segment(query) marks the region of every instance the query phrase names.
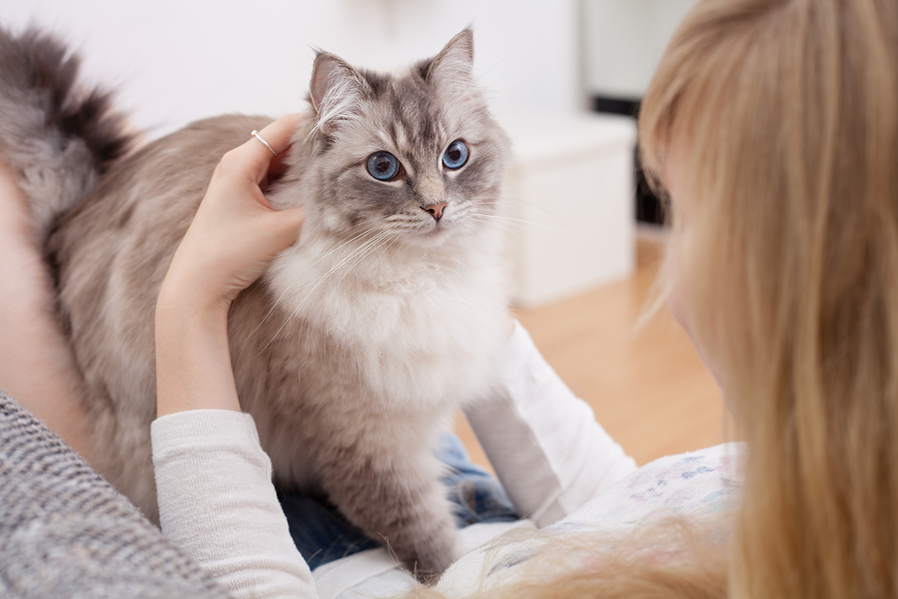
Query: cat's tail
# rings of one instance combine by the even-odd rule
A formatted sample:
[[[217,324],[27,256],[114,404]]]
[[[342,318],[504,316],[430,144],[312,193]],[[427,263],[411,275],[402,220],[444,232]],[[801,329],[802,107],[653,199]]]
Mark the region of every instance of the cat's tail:
[[[136,139],[124,117],[114,109],[108,92],[84,87],[78,81],[80,60],[58,39],[31,26],[17,36],[0,25],[0,159],[8,164],[31,205],[35,236],[42,241],[58,217],[85,197],[95,186],[101,174],[132,147]]]

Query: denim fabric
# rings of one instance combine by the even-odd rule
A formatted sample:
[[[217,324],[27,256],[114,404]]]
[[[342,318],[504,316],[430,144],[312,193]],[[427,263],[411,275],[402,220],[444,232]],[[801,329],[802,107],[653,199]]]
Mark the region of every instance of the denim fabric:
[[[336,559],[381,546],[377,541],[366,536],[361,530],[349,523],[333,504],[323,499],[284,490],[278,488],[278,497],[288,521],[290,533],[298,549],[313,570],[318,567]],[[456,523],[459,529],[475,523],[492,522],[512,522],[519,519],[510,500],[501,485],[485,470],[471,463],[465,448],[456,436],[447,433],[442,436],[435,452],[436,456],[449,467],[448,472],[442,479],[454,508]]]
[[[447,490],[449,499],[454,505],[457,528],[463,528],[474,523],[501,522],[513,522],[521,518],[514,512],[514,507],[506,492],[499,482],[487,471],[471,462],[464,446],[456,435],[446,433],[441,438],[435,452],[436,457],[449,466],[449,472],[441,479]]]

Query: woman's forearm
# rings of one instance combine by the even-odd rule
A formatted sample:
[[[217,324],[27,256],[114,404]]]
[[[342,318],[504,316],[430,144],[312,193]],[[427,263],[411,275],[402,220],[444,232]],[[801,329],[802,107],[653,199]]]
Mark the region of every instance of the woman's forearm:
[[[167,296],[164,289],[157,302],[155,332],[156,336],[157,409],[157,417],[186,410],[199,409],[224,409],[241,411],[231,368],[227,332],[227,312],[219,309],[204,309],[193,306],[176,297]]]
[[[636,464],[596,421],[592,409],[573,394],[541,356],[526,331],[519,325],[496,360],[498,380],[493,396],[482,402],[465,407],[465,413],[488,457],[521,515],[532,519],[540,526],[546,526],[566,516],[635,470]]]
[[[246,414],[221,409],[183,411],[158,418],[152,426],[153,452],[162,529],[167,537],[210,572],[238,598],[280,597],[314,598],[316,594],[314,581],[309,568],[294,544],[271,481],[271,462],[261,448],[252,418]]]

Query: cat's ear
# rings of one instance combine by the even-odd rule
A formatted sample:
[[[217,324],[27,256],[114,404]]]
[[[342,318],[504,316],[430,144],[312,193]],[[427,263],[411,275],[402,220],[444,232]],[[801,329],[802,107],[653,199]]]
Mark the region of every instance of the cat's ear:
[[[453,38],[433,60],[428,69],[426,77],[427,81],[434,83],[438,86],[456,88],[466,88],[473,82],[473,62],[474,56],[473,31],[469,28],[464,30]]]
[[[314,63],[310,85],[309,99],[315,111],[317,120],[316,128],[326,132],[331,132],[339,127],[340,122],[359,115],[359,111],[362,100],[366,97],[369,86],[365,80],[356,70],[343,60],[335,55],[319,51]]]

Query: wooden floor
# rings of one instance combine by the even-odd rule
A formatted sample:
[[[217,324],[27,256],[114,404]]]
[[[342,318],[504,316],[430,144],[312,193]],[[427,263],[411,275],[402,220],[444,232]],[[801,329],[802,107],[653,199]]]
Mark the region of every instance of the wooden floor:
[[[593,407],[597,419],[604,427],[640,465],[662,456],[696,449],[732,440],[733,428],[726,415],[719,390],[682,330],[676,325],[666,307],[638,331],[633,328],[643,309],[657,270],[660,242],[642,239],[638,244],[638,271],[630,278],[541,309],[516,313],[519,320],[528,330],[544,357],[574,392]],[[488,467],[488,462],[463,416],[459,415],[456,426],[474,461]]]

